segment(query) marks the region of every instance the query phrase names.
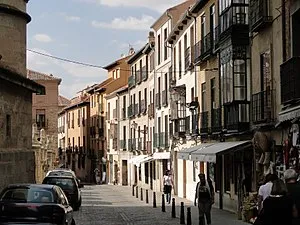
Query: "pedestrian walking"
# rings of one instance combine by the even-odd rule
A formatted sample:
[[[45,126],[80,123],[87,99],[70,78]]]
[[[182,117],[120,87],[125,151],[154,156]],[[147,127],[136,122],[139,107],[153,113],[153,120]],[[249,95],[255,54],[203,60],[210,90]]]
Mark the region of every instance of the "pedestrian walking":
[[[261,185],[258,192],[258,212],[262,212],[261,211],[263,207],[263,202],[266,198],[270,196],[273,184],[273,180],[274,181],[278,179],[277,175],[273,174],[267,174],[265,178],[265,180],[264,185]]]
[[[263,203],[263,209],[256,220],[254,225],[292,225],[292,221],[296,214],[296,209],[294,203],[292,199],[288,194],[287,188],[285,184],[282,179],[278,179],[273,182],[271,193],[270,196],[265,199]]]
[[[211,181],[210,180],[206,180],[205,175],[206,174],[200,173],[198,176],[200,180],[197,184],[196,189],[194,204],[196,206],[198,202],[199,221],[199,225],[205,225],[205,220],[204,215],[206,218],[207,225],[211,225],[211,210],[212,206],[214,203],[214,189]]]
[[[298,176],[297,172],[293,169],[287,169],[284,173],[284,179],[287,187],[288,193],[293,200],[296,207],[298,216],[294,219],[293,224],[300,224],[300,183],[298,182],[297,181]]]
[[[172,187],[174,186],[173,184],[173,180],[170,170],[167,170],[165,174],[163,179],[164,185],[164,193],[166,196],[166,201],[169,205],[171,202],[171,197]]]

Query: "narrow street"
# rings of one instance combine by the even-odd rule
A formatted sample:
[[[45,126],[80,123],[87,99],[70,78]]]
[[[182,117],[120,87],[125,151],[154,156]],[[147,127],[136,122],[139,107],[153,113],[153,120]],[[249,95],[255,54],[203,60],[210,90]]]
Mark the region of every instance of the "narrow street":
[[[161,207],[161,195],[158,193],[157,200],[157,208],[152,208],[152,194],[149,193],[149,204],[146,204],[145,199],[145,191],[144,194],[144,200],[142,201],[138,198],[132,196],[131,189],[130,187],[115,186],[109,185],[100,185],[98,186],[85,186],[82,190],[82,199],[83,201],[82,206],[79,211],[74,213],[75,215],[76,225],[96,225],[101,224],[122,225],[126,224],[129,225],[133,224],[137,225],[168,224],[180,224],[179,215],[180,211],[179,207],[181,199],[176,198],[176,218],[171,218],[171,205],[166,205],[166,212],[162,212]],[[247,224],[235,219],[235,215],[217,209],[213,209],[212,216],[214,225],[243,225]],[[197,207],[192,207],[192,224],[198,224],[197,211]],[[187,207],[192,205],[186,199],[185,204]]]

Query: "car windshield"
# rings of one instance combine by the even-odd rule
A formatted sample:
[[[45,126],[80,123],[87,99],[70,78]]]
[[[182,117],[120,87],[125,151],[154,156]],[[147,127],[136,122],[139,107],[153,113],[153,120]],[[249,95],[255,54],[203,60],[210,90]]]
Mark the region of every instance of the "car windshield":
[[[73,179],[69,178],[52,177],[47,177],[45,178],[43,183],[45,184],[49,184],[56,185],[63,189],[63,190],[67,190],[69,189],[73,190],[75,188],[75,184]]]
[[[32,203],[52,203],[54,202],[54,198],[52,192],[48,190],[40,188],[13,188],[5,191],[1,197],[1,200],[4,201],[25,202]]]
[[[67,171],[51,171],[48,176],[73,176],[73,174],[71,172]]]

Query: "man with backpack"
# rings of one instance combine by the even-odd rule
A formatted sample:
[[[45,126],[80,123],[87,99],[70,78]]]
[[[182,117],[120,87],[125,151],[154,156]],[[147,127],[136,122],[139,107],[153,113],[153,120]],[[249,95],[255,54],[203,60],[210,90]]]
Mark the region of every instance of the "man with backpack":
[[[202,173],[198,175],[198,176],[200,180],[197,184],[196,189],[194,204],[196,206],[198,201],[199,221],[199,225],[205,225],[205,221],[204,216],[205,214],[207,225],[211,225],[211,212],[212,204],[214,204],[214,189],[211,181],[207,181],[205,177],[205,174]]]

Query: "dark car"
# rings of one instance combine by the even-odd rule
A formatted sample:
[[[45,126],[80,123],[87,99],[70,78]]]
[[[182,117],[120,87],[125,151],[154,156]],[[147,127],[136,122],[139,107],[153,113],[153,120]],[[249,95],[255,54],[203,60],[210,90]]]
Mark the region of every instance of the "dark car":
[[[0,195],[0,224],[46,224],[69,225],[75,225],[75,221],[73,217],[73,210],[68,201],[63,191],[58,186],[38,184],[12,184],[3,189]]]
[[[72,176],[48,176],[44,178],[43,183],[44,184],[50,184],[59,186],[64,192],[67,197],[70,204],[73,208],[75,212],[76,211],[80,208],[81,204],[81,193],[75,178]]]

